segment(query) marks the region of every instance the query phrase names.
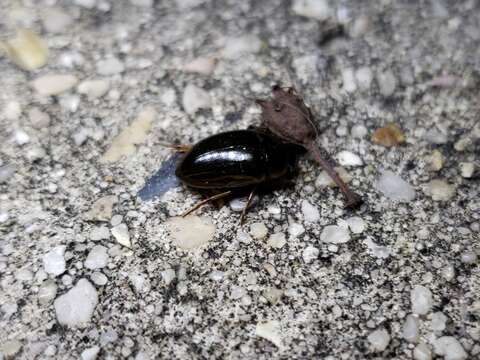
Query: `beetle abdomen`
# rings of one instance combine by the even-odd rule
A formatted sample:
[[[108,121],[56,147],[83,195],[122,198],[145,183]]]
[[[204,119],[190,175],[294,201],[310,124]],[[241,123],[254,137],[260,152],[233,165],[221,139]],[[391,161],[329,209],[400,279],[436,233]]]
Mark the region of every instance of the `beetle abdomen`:
[[[265,167],[265,157],[262,136],[255,131],[245,130],[238,130],[214,135],[199,142],[188,152],[177,168],[176,175],[188,185],[198,188],[238,188],[257,184],[263,182],[266,176]]]

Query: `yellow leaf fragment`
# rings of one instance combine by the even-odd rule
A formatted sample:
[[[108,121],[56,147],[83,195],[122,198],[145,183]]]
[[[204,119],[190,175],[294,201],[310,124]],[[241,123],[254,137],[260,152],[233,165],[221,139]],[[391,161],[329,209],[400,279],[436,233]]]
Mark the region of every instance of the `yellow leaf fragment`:
[[[140,113],[137,117],[131,124],[121,131],[113,141],[108,149],[100,159],[100,162],[105,163],[111,163],[119,160],[124,156],[132,155],[136,150],[136,145],[143,143],[151,128],[155,115],[155,109],[148,107]]]
[[[6,54],[8,58],[21,68],[25,70],[33,70],[41,67],[46,64],[48,53],[48,49],[46,44],[39,36],[29,29],[18,29],[15,38],[0,43],[0,50],[3,50]]]

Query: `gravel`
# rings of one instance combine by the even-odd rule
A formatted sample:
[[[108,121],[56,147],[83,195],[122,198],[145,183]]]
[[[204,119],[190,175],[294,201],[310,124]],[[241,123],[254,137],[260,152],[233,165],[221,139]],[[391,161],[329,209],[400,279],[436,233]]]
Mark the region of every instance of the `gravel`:
[[[0,285],[0,358],[117,359],[189,358],[276,359],[312,358],[333,359],[475,359],[480,353],[478,326],[478,236],[480,229],[478,176],[480,128],[478,121],[479,56],[478,5],[475,1],[372,2],[316,0],[215,2],[210,0],[130,0],[20,1],[0,1],[0,87]],[[319,132],[317,143],[331,157],[340,175],[365,201],[358,209],[344,209],[344,197],[325,172],[307,154],[299,159],[298,173],[272,189],[258,188],[256,205],[249,210],[244,225],[239,224],[241,202],[204,206],[185,218],[178,217],[208,194],[182,186],[174,174],[179,155],[166,144],[191,144],[218,132],[260,125],[260,111],[254,99],[267,99],[274,83],[295,87],[311,107]]]

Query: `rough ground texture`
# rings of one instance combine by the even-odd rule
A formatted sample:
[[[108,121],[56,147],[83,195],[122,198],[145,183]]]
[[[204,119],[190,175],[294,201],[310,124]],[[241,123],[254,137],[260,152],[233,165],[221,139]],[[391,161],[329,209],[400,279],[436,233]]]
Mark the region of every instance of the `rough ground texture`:
[[[1,41],[13,38],[17,28],[31,28],[50,48],[45,66],[24,71],[7,56],[0,57],[0,348],[3,358],[31,358],[86,359],[212,358],[253,359],[321,358],[472,359],[480,356],[480,281],[478,264],[480,216],[479,177],[480,8],[476,1],[339,1],[335,5],[319,0],[303,17],[297,1],[143,1],[16,1],[0,1]],[[318,142],[334,156],[345,150],[340,159],[353,187],[366,201],[358,211],[345,211],[339,189],[325,186],[325,178],[316,164],[303,158],[294,185],[261,198],[242,228],[238,224],[238,204],[202,208],[191,221],[169,220],[189,208],[201,197],[184,187],[172,188],[161,198],[142,202],[136,194],[171,154],[164,142],[191,143],[220,131],[258,124],[260,111],[252,99],[266,96],[275,82],[297,85],[315,114],[321,133]],[[399,144],[372,142],[373,131],[391,122],[402,130],[405,141]],[[46,74],[69,76],[55,79],[33,82]],[[327,30],[342,25],[344,33]]]

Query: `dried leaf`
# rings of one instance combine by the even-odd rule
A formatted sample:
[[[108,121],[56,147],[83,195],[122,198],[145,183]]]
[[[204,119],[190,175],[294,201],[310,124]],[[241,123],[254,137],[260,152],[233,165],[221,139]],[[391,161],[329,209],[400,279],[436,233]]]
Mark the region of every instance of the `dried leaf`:
[[[376,130],[375,131],[372,136],[372,141],[377,144],[382,145],[386,147],[390,147],[401,144],[405,142],[405,136],[400,127],[393,123],[389,123],[383,127]]]

